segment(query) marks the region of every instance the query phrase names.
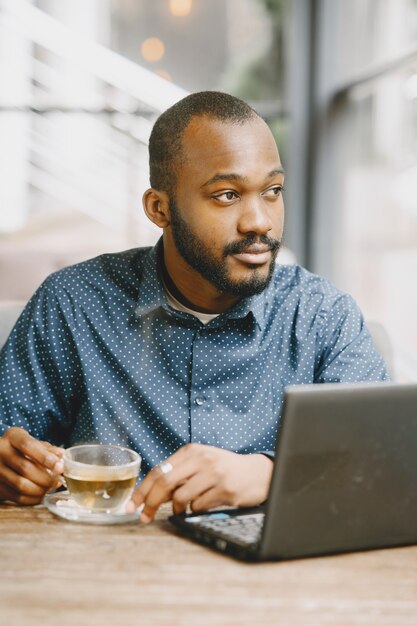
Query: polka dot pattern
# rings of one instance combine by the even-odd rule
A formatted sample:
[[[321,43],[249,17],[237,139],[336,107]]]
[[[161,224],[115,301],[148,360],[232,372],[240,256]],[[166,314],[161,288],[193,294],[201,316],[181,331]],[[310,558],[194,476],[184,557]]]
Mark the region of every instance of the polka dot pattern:
[[[326,281],[297,266],[277,266],[273,280],[262,294],[243,300],[231,309],[205,324],[189,313],[175,310],[169,305],[157,272],[157,259],[162,246],[160,242],[154,249],[145,248],[101,256],[52,274],[30,300],[0,355],[0,434],[11,426],[21,426],[38,438],[65,445],[96,441],[127,445],[142,454],[144,473],[187,442],[198,442],[244,453],[273,450],[285,385],[333,382],[379,381],[387,378],[383,360],[376,352],[355,301]]]

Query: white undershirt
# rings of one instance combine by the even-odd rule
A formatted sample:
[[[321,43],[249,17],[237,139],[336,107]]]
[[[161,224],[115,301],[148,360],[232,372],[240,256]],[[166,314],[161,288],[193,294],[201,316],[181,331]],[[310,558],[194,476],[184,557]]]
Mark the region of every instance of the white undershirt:
[[[211,314],[205,313],[198,311],[193,310],[189,308],[184,305],[179,301],[170,293],[165,284],[164,285],[168,302],[170,306],[176,310],[184,312],[192,315],[198,318],[200,322],[204,324],[208,324],[212,320],[216,318],[220,314]]]

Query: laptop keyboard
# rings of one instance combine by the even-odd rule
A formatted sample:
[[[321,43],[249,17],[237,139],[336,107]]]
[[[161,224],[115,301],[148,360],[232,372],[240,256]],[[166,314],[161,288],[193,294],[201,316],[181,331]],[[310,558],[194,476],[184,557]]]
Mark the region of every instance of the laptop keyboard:
[[[236,541],[240,543],[247,544],[257,543],[260,539],[265,513],[258,513],[232,516],[225,513],[213,513],[206,516],[189,517],[186,521],[196,526],[212,532],[225,539]]]

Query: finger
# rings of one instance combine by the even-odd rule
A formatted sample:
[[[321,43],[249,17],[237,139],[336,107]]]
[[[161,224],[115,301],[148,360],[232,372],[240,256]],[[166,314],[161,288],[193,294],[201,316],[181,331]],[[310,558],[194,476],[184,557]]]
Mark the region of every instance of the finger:
[[[171,462],[172,457],[169,457],[165,463],[169,462],[172,468],[172,470],[168,473],[163,473],[161,470],[159,465],[155,466],[147,475],[133,494],[131,499],[135,505],[135,508],[144,503],[150,493],[159,482],[159,489],[163,488],[167,489],[168,487],[172,489],[179,484],[180,481],[185,479],[189,470],[187,466],[181,465],[174,466]]]
[[[192,443],[182,447],[164,461],[172,465],[173,471],[168,474],[161,473],[159,465],[151,470],[134,493],[131,499],[126,506],[127,512],[134,512],[138,507],[143,506],[143,510],[141,518],[144,522],[151,521],[155,515],[156,511],[163,502],[169,501],[171,493],[188,478],[194,474],[201,461],[201,452],[209,447]]]
[[[184,512],[186,509],[188,504],[200,497],[210,489],[212,489],[215,485],[212,474],[207,473],[197,473],[184,483],[184,484],[174,491],[172,498],[174,515]]]
[[[43,466],[48,468],[58,474],[63,471],[63,466],[60,455],[56,454],[42,442],[34,438],[21,428],[13,428],[8,431],[8,438],[11,445],[25,456]]]
[[[161,504],[170,500],[171,494],[177,484],[179,477],[178,471],[174,473],[174,469],[169,474],[162,474],[157,467],[150,472],[138,488],[133,494],[131,500],[126,507],[127,511],[132,512],[142,505],[141,520],[146,523],[152,521],[155,515],[157,510]]]
[[[32,482],[46,489],[51,488],[52,485],[58,481],[57,477],[49,470],[33,462],[21,454],[15,453],[4,460],[4,463],[17,474],[28,479]]]
[[[201,466],[201,460],[197,457],[192,456],[178,468],[175,474],[169,474],[155,482],[153,488],[148,494],[145,500],[142,516],[153,519],[156,511],[162,503],[172,499],[178,509],[182,511],[186,509],[188,502],[210,488],[214,483],[214,477],[207,472],[205,465]]]
[[[219,492],[219,490],[215,487],[208,490],[204,493],[199,496],[195,499],[191,501],[191,510],[194,512],[202,512],[211,509],[223,506],[228,506],[223,494]]]
[[[58,456],[61,460],[63,456],[65,451],[64,448],[57,446],[54,445],[49,442],[45,441],[41,442],[47,447],[49,451]]]
[[[187,478],[191,469],[186,463],[192,462],[195,467],[197,465],[199,456],[201,454],[201,450],[209,447],[193,443],[184,445],[163,462],[170,463],[175,471],[175,477],[178,482]],[[135,492],[132,500],[137,507],[143,503],[156,482],[160,479],[164,480],[164,476],[160,470],[160,465],[157,465],[149,472]],[[168,475],[165,475],[166,482],[169,482]]]
[[[153,520],[158,509],[161,504],[170,500],[173,492],[189,478],[194,474],[197,468],[195,459],[191,459],[186,462],[173,468],[169,473],[162,473],[158,466],[151,471],[133,495],[134,509],[143,504],[143,510],[140,519],[146,523]]]
[[[22,505],[29,506],[38,504],[43,501],[43,496],[29,496],[21,494],[17,492],[9,486],[4,485],[0,485],[0,500],[13,502],[17,504]]]
[[[49,487],[48,491],[55,489],[56,489],[62,486],[66,486],[66,484],[65,479],[63,475],[58,475],[51,473],[51,479],[52,481],[50,486]]]
[[[43,497],[47,489],[36,484],[29,479],[18,474],[6,465],[2,465],[0,468],[0,484],[9,488],[24,496],[38,497]]]

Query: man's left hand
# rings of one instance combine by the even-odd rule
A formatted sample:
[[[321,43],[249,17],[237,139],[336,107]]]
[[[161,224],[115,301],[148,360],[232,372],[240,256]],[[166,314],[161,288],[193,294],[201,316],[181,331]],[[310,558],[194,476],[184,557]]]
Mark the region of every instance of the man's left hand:
[[[274,462],[264,454],[240,454],[205,445],[191,443],[182,447],[163,463],[151,470],[134,493],[127,506],[128,511],[132,512],[142,505],[141,521],[146,523],[152,521],[160,505],[165,502],[172,501],[174,514],[184,512],[189,504],[193,512],[198,512],[221,506],[255,506],[266,500]]]

